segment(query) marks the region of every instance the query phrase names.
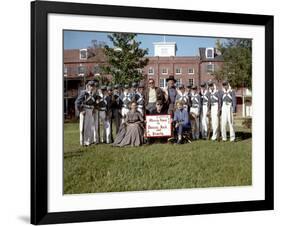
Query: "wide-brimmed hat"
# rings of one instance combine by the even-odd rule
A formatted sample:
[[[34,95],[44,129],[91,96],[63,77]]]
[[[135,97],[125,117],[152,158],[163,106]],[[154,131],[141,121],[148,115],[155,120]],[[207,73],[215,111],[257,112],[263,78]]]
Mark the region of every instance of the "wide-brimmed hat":
[[[107,86],[107,90],[110,91],[108,90],[112,91],[112,86]]]
[[[123,87],[126,89],[130,88],[131,87],[127,84],[126,83]]]
[[[173,80],[175,82],[177,82],[173,75],[170,75],[166,80],[167,83],[168,81]]]

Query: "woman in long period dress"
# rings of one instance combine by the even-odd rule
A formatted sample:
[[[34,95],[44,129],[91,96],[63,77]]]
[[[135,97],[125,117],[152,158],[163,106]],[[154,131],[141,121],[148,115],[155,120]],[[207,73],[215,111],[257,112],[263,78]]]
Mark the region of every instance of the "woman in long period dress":
[[[143,117],[141,113],[137,111],[137,104],[136,102],[132,102],[130,106],[130,110],[127,115],[125,119],[125,121],[121,126],[115,140],[113,144],[113,146],[117,146],[121,147],[126,146],[141,146],[144,142],[144,136],[143,121],[144,123]]]

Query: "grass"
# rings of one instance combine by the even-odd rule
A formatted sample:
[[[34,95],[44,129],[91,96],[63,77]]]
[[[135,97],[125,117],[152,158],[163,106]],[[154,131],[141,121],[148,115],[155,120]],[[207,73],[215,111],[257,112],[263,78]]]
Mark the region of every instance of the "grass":
[[[120,148],[102,144],[85,148],[79,146],[79,135],[77,123],[66,123],[64,126],[64,193],[68,194],[129,191],[152,190],[213,187],[251,185],[252,181],[252,163],[251,149],[252,141],[249,131],[241,128],[236,128],[238,137],[238,142],[229,142],[195,141],[190,144],[179,145],[165,144],[155,144],[148,146],[144,146],[137,148],[130,147]]]

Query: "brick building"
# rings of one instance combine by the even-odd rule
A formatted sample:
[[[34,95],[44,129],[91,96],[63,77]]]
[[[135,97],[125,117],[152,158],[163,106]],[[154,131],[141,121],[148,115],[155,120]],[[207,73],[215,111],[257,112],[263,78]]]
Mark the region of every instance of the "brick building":
[[[182,84],[186,85],[189,84],[193,85],[194,84],[198,85],[203,81],[214,80],[213,72],[221,67],[223,63],[223,56],[214,48],[199,48],[197,56],[176,56],[177,47],[175,42],[157,42],[152,44],[154,45],[154,56],[149,56],[149,63],[142,71],[145,77],[153,77],[158,87],[166,87],[166,78],[170,75],[174,75],[177,81],[177,85]],[[74,102],[80,90],[84,88],[86,81],[94,79],[94,77],[100,75],[100,66],[106,64],[106,58],[103,53],[102,49],[97,49],[93,52],[86,49],[75,49],[71,50],[64,50],[64,103],[65,115],[72,118],[75,114],[74,107]],[[239,116],[251,116],[251,92],[246,89],[236,90],[237,96],[237,108]],[[110,75],[107,75],[110,79]]]

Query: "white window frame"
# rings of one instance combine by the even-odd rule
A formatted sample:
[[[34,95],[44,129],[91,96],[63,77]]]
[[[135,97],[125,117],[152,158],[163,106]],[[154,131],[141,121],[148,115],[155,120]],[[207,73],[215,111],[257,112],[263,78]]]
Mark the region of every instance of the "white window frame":
[[[214,65],[215,67],[214,63],[209,62],[206,67],[207,67],[207,71],[206,69],[207,73],[213,73],[214,71]],[[212,70],[210,72],[208,69],[209,66],[212,66]]]
[[[189,74],[193,74],[192,75],[195,73],[195,69],[192,67],[193,68],[189,67],[187,70],[188,75]],[[190,69],[192,69],[192,73],[189,72]]]
[[[175,73],[176,74],[182,74],[182,68],[178,67],[178,68],[176,68]],[[179,70],[179,72],[177,72],[177,69],[180,69]]]
[[[161,74],[166,75],[168,74],[168,68],[162,68],[161,70]],[[166,69],[166,73],[163,72],[163,69]]]
[[[214,57],[214,48],[206,48],[205,53],[206,59],[213,59]],[[211,50],[212,51],[212,55],[210,58],[208,55],[208,51]]]
[[[153,67],[149,67],[148,71],[148,75],[154,75],[154,68]],[[152,70],[152,72],[149,71]]]
[[[82,60],[87,60],[88,54],[88,53],[87,49],[80,49],[79,54],[79,59]],[[82,56],[81,52],[83,51],[86,51],[86,57],[84,58],[85,57],[80,57]]]

